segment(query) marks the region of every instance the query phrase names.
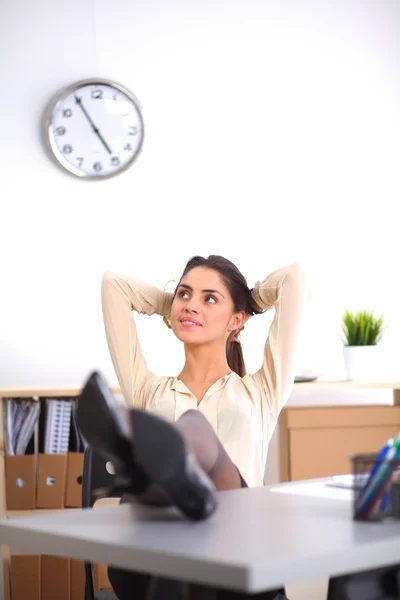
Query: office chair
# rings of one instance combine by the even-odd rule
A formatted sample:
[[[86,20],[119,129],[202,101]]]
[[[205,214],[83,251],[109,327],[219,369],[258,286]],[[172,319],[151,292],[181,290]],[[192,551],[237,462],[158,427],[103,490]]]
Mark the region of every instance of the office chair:
[[[332,577],[329,582],[328,595],[327,600],[400,600],[400,564],[394,566],[375,569],[338,577]]]
[[[106,466],[106,461],[96,453],[87,445],[84,452],[83,474],[82,481],[82,508],[92,508],[96,500],[96,490],[103,488],[111,490],[114,485],[115,476],[108,472]],[[85,562],[85,600],[117,600],[116,595],[110,590],[94,590],[93,567],[92,562]],[[112,492],[106,495],[109,497],[120,497]]]

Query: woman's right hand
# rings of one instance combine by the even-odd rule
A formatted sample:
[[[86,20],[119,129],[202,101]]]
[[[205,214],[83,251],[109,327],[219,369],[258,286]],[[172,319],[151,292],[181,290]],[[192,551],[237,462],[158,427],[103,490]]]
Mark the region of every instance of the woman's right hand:
[[[257,312],[261,312],[260,313],[264,311],[264,309],[257,304],[253,298],[252,302],[252,306]]]

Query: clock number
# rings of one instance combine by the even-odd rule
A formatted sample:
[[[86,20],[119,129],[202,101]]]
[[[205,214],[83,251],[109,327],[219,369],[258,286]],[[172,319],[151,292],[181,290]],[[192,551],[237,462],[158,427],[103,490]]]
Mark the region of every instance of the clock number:
[[[83,157],[77,157],[76,160],[77,160],[79,164],[78,163],[78,167],[81,167],[82,163],[83,163],[84,159]]]
[[[103,168],[100,162],[96,162],[93,164],[93,168],[96,172],[100,172],[102,169]]]
[[[94,99],[102,99],[103,97],[103,90],[101,89],[92,89],[91,94],[91,98]]]
[[[138,131],[137,127],[135,126],[130,126],[128,129],[128,134],[131,135],[136,135]]]
[[[120,162],[120,158],[115,156],[111,158],[111,162],[112,166],[119,166]]]
[[[66,128],[65,128],[61,126],[60,126],[56,128],[56,131],[55,129],[57,135],[61,136],[65,134],[66,132]]]
[[[72,153],[73,149],[71,145],[67,144],[63,146],[63,153],[68,154]]]
[[[62,113],[62,116],[66,118],[70,118],[72,115],[72,110],[68,108],[69,109],[64,109]]]
[[[132,151],[132,145],[129,143],[125,145],[124,150],[128,151]]]

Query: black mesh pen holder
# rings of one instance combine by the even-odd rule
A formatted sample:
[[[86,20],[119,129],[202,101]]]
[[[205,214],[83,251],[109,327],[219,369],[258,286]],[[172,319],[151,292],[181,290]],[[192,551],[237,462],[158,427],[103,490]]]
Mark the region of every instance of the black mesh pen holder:
[[[394,460],[378,459],[379,454],[357,454],[350,457],[352,462],[354,479],[353,484],[353,492],[354,496],[353,509],[353,515],[354,519],[364,521],[381,521],[385,519],[400,519],[400,459]],[[375,476],[380,473],[379,479]],[[372,471],[375,474],[371,477]]]

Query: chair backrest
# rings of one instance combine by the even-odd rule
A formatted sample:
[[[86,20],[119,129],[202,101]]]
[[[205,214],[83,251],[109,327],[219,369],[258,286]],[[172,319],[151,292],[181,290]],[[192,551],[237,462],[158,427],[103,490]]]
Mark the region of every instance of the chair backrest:
[[[117,497],[119,496],[111,491],[115,484],[115,476],[112,472],[112,464],[95,452],[87,445],[84,452],[83,476],[82,481],[82,508],[89,508],[93,506],[98,496],[96,492],[103,489],[110,490],[109,497]]]
[[[82,480],[82,508],[92,508],[97,498],[96,491],[102,489],[111,490],[107,497],[119,497],[111,491],[115,483],[115,475],[111,474],[112,465],[102,457],[92,450],[87,444],[84,451],[83,475]],[[94,588],[93,571],[91,562],[85,562],[85,600],[96,600],[96,596]]]

